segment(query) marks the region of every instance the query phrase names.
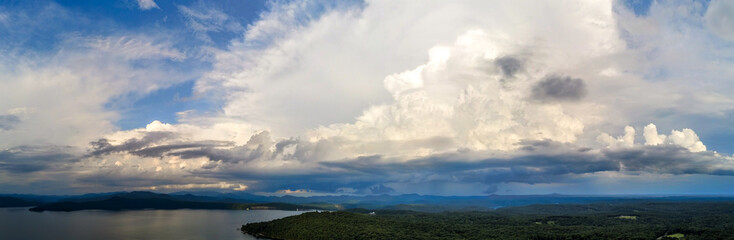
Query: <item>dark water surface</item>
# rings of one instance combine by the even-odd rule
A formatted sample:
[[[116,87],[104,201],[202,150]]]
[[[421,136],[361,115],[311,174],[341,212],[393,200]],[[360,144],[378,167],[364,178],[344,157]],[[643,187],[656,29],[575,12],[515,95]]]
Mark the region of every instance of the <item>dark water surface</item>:
[[[90,240],[94,239],[117,240],[149,239],[214,240],[239,240],[256,238],[241,233],[237,228],[246,223],[268,221],[275,219],[303,213],[294,211],[264,210],[241,211],[235,210],[165,210],[107,211],[90,210],[70,212],[31,212],[26,208],[0,208],[0,240],[20,240],[24,239],[43,240]]]

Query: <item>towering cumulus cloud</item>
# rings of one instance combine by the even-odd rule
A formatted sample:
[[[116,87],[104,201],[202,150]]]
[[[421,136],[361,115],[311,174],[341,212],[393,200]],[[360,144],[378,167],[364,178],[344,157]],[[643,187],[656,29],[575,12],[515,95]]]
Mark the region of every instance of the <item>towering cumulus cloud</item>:
[[[506,71],[496,63],[507,61],[502,56],[516,52],[503,53],[500,46],[511,44],[496,39],[484,31],[472,30],[458,38],[454,46],[448,47],[439,46],[431,49],[428,63],[411,70],[386,77],[384,81],[385,88],[393,95],[394,103],[369,107],[353,124],[335,124],[310,133],[321,138],[332,138],[336,137],[359,142],[423,142],[428,145],[414,144],[414,148],[403,148],[398,151],[409,154],[427,154],[462,148],[477,150],[511,150],[519,147],[520,141],[532,141],[547,140],[567,143],[574,142],[583,131],[584,125],[581,119],[566,112],[562,104],[537,104],[530,100],[537,97],[538,88],[564,88],[558,84],[546,84],[548,79],[537,79],[548,71],[533,64],[526,64],[527,71],[536,74],[514,73],[512,81],[506,81]],[[571,90],[542,90],[550,98],[552,94],[573,94]],[[437,146],[426,140],[446,138],[452,144]],[[369,154],[385,154],[383,148]],[[566,85],[579,84],[572,81]],[[569,96],[554,96],[562,99]]]
[[[70,111],[93,115],[79,123],[54,122],[55,126],[91,125],[73,139],[33,143],[41,133],[31,131],[39,116],[56,110],[31,105],[34,101],[17,96],[15,106],[0,100],[0,142],[6,149],[0,152],[0,170],[17,175],[45,173],[68,176],[59,182],[70,189],[150,189],[168,191],[187,189],[212,189],[275,194],[380,194],[407,193],[442,194],[531,193],[661,193],[690,190],[665,179],[677,178],[692,182],[707,178],[734,179],[734,158],[723,153],[732,151],[719,141],[708,142],[716,131],[729,123],[734,101],[727,93],[734,88],[728,77],[732,76],[734,49],[727,27],[731,5],[723,1],[712,1],[706,8],[699,2],[653,2],[646,14],[636,13],[622,1],[428,1],[422,2],[369,0],[362,2],[274,1],[251,24],[242,24],[222,10],[209,6],[177,6],[184,23],[207,47],[203,57],[212,67],[194,77],[193,95],[210,103],[213,109],[180,112],[176,123],[155,121],[142,128],[119,130],[109,126],[114,120],[102,106],[120,96],[153,90],[136,88],[134,83],[147,81],[161,85],[172,84],[155,78],[156,67],[137,68],[141,63],[160,62],[182,64],[194,56],[164,38],[122,35],[83,38],[82,51],[138,72],[114,71],[120,79],[114,92],[69,90],[68,96],[95,96],[98,103],[85,108],[67,106]],[[45,78],[79,84],[87,77],[75,75],[80,66],[63,64],[30,72],[19,70],[1,77]],[[238,33],[224,48],[210,47],[219,34]],[[152,1],[139,1],[142,10],[159,7]],[[662,186],[651,192],[636,186]],[[0,175],[0,182],[18,185],[7,178]],[[22,136],[12,142],[5,137]],[[61,59],[76,57],[63,53]],[[721,153],[710,149],[721,146]]]

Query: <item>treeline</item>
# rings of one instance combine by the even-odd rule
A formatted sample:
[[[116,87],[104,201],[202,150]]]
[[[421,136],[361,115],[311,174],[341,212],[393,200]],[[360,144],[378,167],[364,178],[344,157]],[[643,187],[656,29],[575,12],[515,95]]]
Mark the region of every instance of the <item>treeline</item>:
[[[29,200],[24,199],[15,197],[0,196],[0,208],[9,207],[17,207],[36,206],[41,204],[41,203],[37,201]]]
[[[245,210],[249,209],[254,210],[262,209],[273,210],[322,209],[318,206],[304,205],[299,205],[284,203],[241,203],[210,201],[204,201],[197,199],[191,199],[184,197],[173,197],[161,194],[140,194],[132,195],[129,194],[125,195],[118,195],[108,196],[98,199],[87,199],[72,201],[65,201],[43,204],[28,210],[37,212],[50,211],[67,211],[90,210],[111,210],[115,211],[126,210],[159,209],[171,210],[176,209],[211,209],[234,210]]]
[[[536,205],[522,207],[515,207],[486,212],[463,212],[423,213],[403,211],[377,211],[375,216],[364,211],[308,213],[263,223],[252,223],[242,227],[242,231],[257,236],[278,239],[676,239],[682,237],[686,239],[734,239],[734,203],[703,203],[638,202],[634,203],[600,204]]]

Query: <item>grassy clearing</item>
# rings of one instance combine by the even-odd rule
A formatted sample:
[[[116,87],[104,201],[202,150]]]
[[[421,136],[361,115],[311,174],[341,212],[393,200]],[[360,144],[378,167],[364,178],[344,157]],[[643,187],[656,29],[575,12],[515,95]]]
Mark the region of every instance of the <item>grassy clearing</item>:
[[[676,234],[670,234],[665,236],[667,237],[681,239],[682,239],[686,236],[684,234],[680,233],[674,233]]]

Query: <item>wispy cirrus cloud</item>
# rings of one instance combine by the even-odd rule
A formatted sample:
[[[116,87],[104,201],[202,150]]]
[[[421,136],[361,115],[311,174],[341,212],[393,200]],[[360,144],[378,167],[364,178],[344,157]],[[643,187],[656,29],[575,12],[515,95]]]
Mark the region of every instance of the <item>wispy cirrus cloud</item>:
[[[150,10],[154,8],[159,9],[159,7],[155,2],[154,0],[137,0],[138,5],[141,10]]]
[[[145,36],[122,36],[118,37],[92,37],[81,40],[86,41],[88,46],[103,52],[119,56],[126,59],[154,59],[158,58],[163,59],[169,59],[177,61],[183,60],[187,57],[186,54],[171,46],[171,44],[167,42],[157,42]]]
[[[208,33],[227,32],[240,32],[245,29],[236,19],[231,17],[222,11],[213,6],[209,6],[201,2],[190,6],[179,5],[178,9],[182,16],[186,19],[186,23],[189,28],[195,32],[197,37],[202,40],[208,42],[212,41]]]

